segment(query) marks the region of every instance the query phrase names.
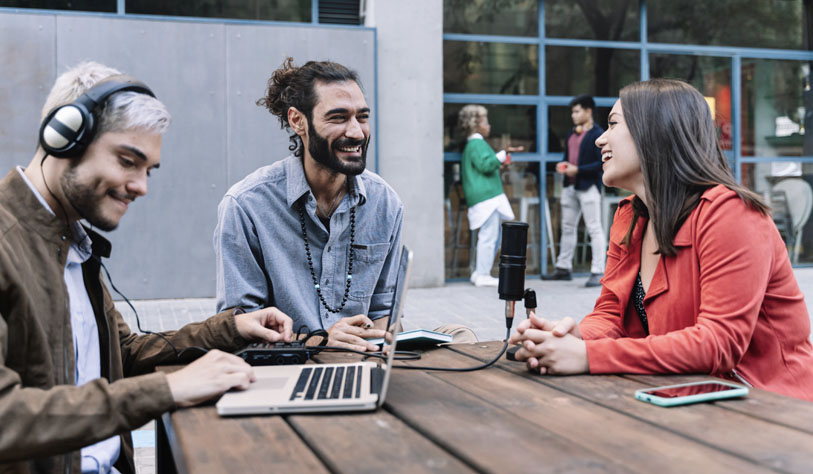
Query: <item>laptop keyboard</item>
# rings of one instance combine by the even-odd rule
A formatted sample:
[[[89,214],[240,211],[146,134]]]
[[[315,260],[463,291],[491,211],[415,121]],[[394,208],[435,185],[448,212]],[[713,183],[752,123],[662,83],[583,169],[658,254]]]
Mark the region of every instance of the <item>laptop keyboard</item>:
[[[293,401],[299,397],[305,400],[324,399],[349,399],[361,397],[361,377],[363,368],[359,366],[325,367],[303,367],[289,400]]]

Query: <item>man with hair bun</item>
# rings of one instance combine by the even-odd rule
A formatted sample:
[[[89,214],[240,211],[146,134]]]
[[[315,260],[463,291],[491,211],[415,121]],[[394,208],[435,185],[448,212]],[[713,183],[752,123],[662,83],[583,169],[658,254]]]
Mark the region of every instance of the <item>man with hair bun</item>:
[[[290,156],[257,170],[230,188],[220,204],[214,242],[217,258],[217,308],[240,307],[249,311],[274,305],[293,317],[295,328],[307,327],[311,331],[323,329],[328,333],[328,345],[363,351],[378,349],[366,339],[384,336],[399,263],[403,206],[397,194],[382,178],[365,168],[370,135],[370,109],[363,95],[357,74],[344,66],[331,61],[310,61],[301,66],[294,65],[292,58],[287,58],[268,80],[266,95],[256,103],[278,118],[281,127],[290,133]]]
[[[171,120],[168,111],[145,85],[106,66],[87,61],[60,75],[45,103],[39,145],[28,167],[12,169],[0,182],[0,404],[0,472],[28,473],[99,472],[135,473],[131,430],[174,408],[195,405],[235,387],[245,388],[255,379],[252,367],[230,353],[256,338],[272,342],[292,339],[291,320],[274,307],[243,315],[231,308],[204,321],[162,334],[134,335],[117,311],[100,275],[101,259],[110,256],[110,243],[80,221],[108,232],[116,228],[131,202],[147,194],[147,176],[159,166],[162,135]],[[169,374],[154,371],[157,364],[179,363],[178,353],[186,348],[196,348],[196,355],[216,347],[184,368]]]

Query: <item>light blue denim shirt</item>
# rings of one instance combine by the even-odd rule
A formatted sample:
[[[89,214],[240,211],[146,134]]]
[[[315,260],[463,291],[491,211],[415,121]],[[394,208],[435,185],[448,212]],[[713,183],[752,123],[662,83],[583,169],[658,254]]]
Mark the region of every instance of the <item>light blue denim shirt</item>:
[[[374,319],[389,315],[397,272],[403,213],[403,205],[394,190],[379,176],[369,170],[350,179],[351,191],[345,195],[331,218],[329,232],[316,215],[316,201],[306,180],[301,158],[290,157],[257,170],[231,187],[219,205],[214,241],[217,265],[217,310],[241,306],[247,311],[274,305],[293,318],[295,332],[303,323],[311,329],[328,328],[342,317],[365,314]],[[340,314],[328,312],[319,300],[308,265],[298,209],[302,203],[305,207],[305,220],[314,271],[325,299],[331,307],[339,307],[344,296],[348,256],[353,252],[352,278],[347,302]],[[350,209],[356,205],[355,240],[352,250],[350,243]]]

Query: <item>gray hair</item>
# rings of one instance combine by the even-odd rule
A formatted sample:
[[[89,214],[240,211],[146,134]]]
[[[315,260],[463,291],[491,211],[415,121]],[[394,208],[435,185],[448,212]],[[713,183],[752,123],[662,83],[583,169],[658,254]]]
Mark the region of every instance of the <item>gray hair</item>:
[[[120,132],[128,130],[136,130],[163,135],[172,118],[163,103],[149,95],[128,91],[111,95],[100,114],[95,136],[98,137],[107,132]],[[99,82],[111,76],[123,74],[119,70],[94,62],[89,61],[81,63],[62,74],[57,78],[47,98],[42,110],[41,119],[45,118],[49,112],[55,108],[72,102]]]
[[[464,134],[463,139],[464,139],[474,133],[483,117],[487,116],[487,109],[481,105],[470,104],[465,106],[459,111],[458,118],[458,126]]]

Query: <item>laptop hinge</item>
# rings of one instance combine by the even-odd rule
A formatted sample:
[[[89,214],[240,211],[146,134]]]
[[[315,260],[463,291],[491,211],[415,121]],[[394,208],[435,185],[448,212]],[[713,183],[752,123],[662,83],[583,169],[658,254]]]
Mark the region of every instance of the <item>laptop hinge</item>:
[[[380,367],[370,368],[370,392],[375,394],[380,395],[382,387],[386,372],[386,370]]]

